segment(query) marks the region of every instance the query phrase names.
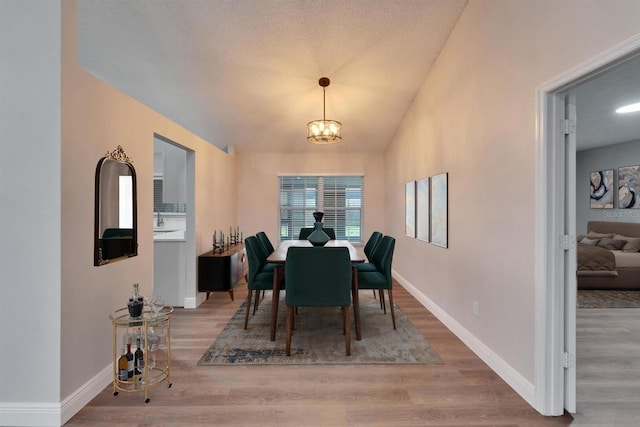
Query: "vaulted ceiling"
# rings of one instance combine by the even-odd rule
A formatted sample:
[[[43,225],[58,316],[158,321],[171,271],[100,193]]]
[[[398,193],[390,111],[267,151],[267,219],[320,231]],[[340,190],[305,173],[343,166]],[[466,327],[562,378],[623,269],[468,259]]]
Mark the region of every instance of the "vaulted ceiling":
[[[467,0],[108,0],[80,0],[78,10],[79,34],[79,63],[86,70],[219,147],[236,146],[246,150],[275,152],[334,151],[382,151],[390,142],[464,8]],[[317,80],[324,75],[332,80],[326,92],[326,118],[343,122],[343,142],[330,146],[317,146],[306,142],[306,123],[323,117],[323,94]]]
[[[232,145],[247,150],[273,152],[382,151],[390,142],[466,5],[465,0],[78,0],[79,62],[83,68],[222,149]],[[636,58],[584,82],[575,88],[578,110],[578,149],[586,149],[640,138],[640,121],[636,115],[616,116],[613,109],[628,100],[640,102],[640,59]],[[306,123],[323,117],[323,94],[317,80],[324,75],[332,80],[326,92],[326,117],[343,122],[343,142],[333,146],[317,146],[306,142]]]

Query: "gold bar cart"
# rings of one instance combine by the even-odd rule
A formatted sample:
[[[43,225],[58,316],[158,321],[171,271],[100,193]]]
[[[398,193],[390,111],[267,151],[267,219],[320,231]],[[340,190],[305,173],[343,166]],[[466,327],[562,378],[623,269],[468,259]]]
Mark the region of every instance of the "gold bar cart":
[[[171,361],[170,352],[170,319],[174,308],[170,306],[162,306],[159,310],[153,311],[145,309],[140,317],[130,317],[127,307],[112,312],[109,316],[113,324],[113,395],[117,396],[120,392],[138,392],[143,391],[145,404],[149,402],[148,391],[167,380],[167,387],[171,388],[172,384],[170,380]],[[135,345],[136,339],[140,339],[145,361],[145,368],[143,372],[125,380],[119,378],[118,359],[122,353],[118,350],[128,342]],[[117,342],[124,343],[119,347]],[[136,348],[132,346],[132,351]]]

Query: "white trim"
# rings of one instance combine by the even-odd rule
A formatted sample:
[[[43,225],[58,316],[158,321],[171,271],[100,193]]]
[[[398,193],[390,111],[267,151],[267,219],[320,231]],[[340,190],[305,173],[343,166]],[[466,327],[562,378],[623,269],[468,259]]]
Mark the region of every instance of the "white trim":
[[[8,403],[4,402],[0,403],[0,425],[29,426],[61,426],[69,420],[79,411],[108,386],[113,380],[113,366],[111,363],[95,376],[75,391],[60,403],[34,402],[22,402]]]
[[[640,49],[640,33],[542,84],[536,91],[537,114],[536,121],[536,168],[535,197],[536,202],[535,269],[535,355],[535,408],[544,415],[561,415],[564,410],[564,394],[563,369],[558,354],[564,345],[564,329],[558,326],[564,324],[564,309],[560,292],[564,290],[562,284],[556,282],[557,275],[553,267],[557,252],[554,248],[553,233],[559,226],[556,216],[557,209],[553,199],[553,192],[548,192],[549,188],[553,188],[555,177],[549,172],[554,170],[556,157],[552,150],[553,146],[547,126],[551,112],[547,111],[550,101],[561,90],[569,87]]]
[[[474,335],[410,283],[394,270],[392,273],[394,279],[400,284],[428,310],[450,330],[468,347],[525,400],[532,406],[534,401],[535,394],[534,385],[495,353]]]
[[[198,297],[197,295],[194,297],[185,297],[184,300],[184,304],[183,308],[186,309],[196,309],[199,303],[198,301]],[[206,299],[206,296],[202,298]]]
[[[364,177],[366,173],[279,173],[278,172],[277,177],[302,176],[359,176]]]

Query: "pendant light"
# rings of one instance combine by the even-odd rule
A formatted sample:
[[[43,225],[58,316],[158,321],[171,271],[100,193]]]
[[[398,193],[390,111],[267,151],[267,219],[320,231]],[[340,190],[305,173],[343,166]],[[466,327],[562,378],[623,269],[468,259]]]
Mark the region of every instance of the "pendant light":
[[[342,124],[340,122],[332,120],[326,120],[326,87],[328,87],[330,83],[330,79],[326,77],[319,78],[319,84],[323,89],[323,119],[311,121],[307,125],[307,140],[311,143],[324,145],[329,144],[334,144],[340,142],[342,138],[341,133]]]

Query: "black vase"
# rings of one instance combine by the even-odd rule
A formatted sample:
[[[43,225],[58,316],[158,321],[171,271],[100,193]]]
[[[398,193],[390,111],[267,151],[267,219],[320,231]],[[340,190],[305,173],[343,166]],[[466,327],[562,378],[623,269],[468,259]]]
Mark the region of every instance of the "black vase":
[[[323,246],[331,239],[323,230],[323,223],[321,222],[324,214],[323,212],[314,212],[313,215],[316,221],[314,224],[314,230],[307,239],[314,246]]]

